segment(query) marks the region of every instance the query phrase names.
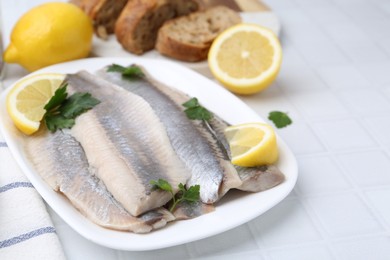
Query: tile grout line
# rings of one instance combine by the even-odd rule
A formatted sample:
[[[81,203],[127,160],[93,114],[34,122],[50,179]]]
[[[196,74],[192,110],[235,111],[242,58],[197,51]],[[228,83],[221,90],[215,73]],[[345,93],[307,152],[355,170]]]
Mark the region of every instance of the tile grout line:
[[[383,12],[383,10],[376,5],[378,4],[374,1],[371,1],[369,2],[365,0],[364,3],[367,4],[371,4],[371,6],[375,9],[380,13],[381,13],[382,17],[385,18],[387,17],[387,14]],[[330,0],[332,1],[334,5],[338,6],[338,9],[351,19],[354,23],[356,21],[347,13],[343,10],[343,6],[339,4],[340,3],[336,0]]]
[[[358,197],[366,208],[370,215],[374,217],[375,221],[383,228],[389,229],[387,223],[383,222],[382,218],[380,214],[378,215],[376,211],[374,213],[372,209],[375,208],[371,206],[369,202],[366,198],[364,193],[363,188],[361,188],[347,172],[348,171],[339,159],[339,158],[334,155],[332,155],[333,158],[338,167],[341,171],[343,175],[352,185],[354,190],[354,194]]]
[[[353,179],[349,178],[349,175],[345,172],[346,170],[335,157],[327,143],[323,140],[311,126],[312,119],[303,113],[301,109],[296,106],[288,97],[285,92],[283,88],[280,88],[282,92],[287,99],[292,105],[301,115],[304,120],[305,124],[309,127],[310,130],[324,147],[326,151],[324,154],[331,157],[331,160],[337,164],[337,168],[341,170],[343,176],[347,181],[351,187],[353,192],[362,202],[368,212],[375,217],[380,216],[379,214],[375,214],[365,199],[364,194],[359,193],[359,186],[355,183]],[[361,126],[362,126],[364,131],[372,138],[377,146],[379,145],[380,150],[383,150],[383,147],[377,138],[373,138],[374,134],[365,127],[357,113],[350,108],[350,107],[343,104],[349,113],[353,115],[354,120]],[[315,213],[314,211],[310,211],[305,207],[311,207],[307,203],[304,197],[302,199],[302,195],[298,189],[297,191],[298,199],[305,209],[306,212],[310,217],[313,221],[313,215],[310,213]],[[312,70],[317,78],[319,78],[329,89],[329,85],[325,83],[312,67],[302,55],[300,51],[295,49],[295,45],[294,48],[308,67]],[[327,243],[331,250],[333,255],[335,254],[333,247],[333,242],[330,238],[326,237]],[[338,93],[333,90],[333,88],[330,88],[330,92],[340,101],[339,99]],[[318,229],[318,225],[322,225],[316,215],[315,218],[317,221],[314,226]],[[376,218],[376,222],[383,227],[383,223],[381,223],[380,219]],[[346,16],[350,19],[352,18],[349,15]],[[357,150],[351,150],[351,152],[355,152]],[[352,193],[349,190],[347,193],[348,194]],[[348,60],[350,60],[349,56],[347,55]],[[339,49],[337,42],[335,43]],[[325,232],[320,234],[327,234]],[[346,54],[341,50],[344,55]],[[370,80],[368,81],[372,84]],[[333,40],[331,36],[332,42]]]

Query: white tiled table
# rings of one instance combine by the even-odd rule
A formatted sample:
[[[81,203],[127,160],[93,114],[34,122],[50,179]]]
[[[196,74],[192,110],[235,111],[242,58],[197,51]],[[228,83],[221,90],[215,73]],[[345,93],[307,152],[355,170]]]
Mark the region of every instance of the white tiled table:
[[[172,248],[148,252],[128,252],[111,250],[86,241],[65,224],[55,213],[51,212],[59,236],[69,259],[170,259],[278,259],[318,259],[385,260],[390,259],[390,0],[268,0],[267,2],[280,18],[282,23],[281,39],[284,51],[284,61],[280,75],[272,87],[257,95],[241,98],[264,118],[273,110],[287,111],[294,121],[292,125],[278,131],[296,154],[299,165],[299,177],[295,189],[284,201],[263,215],[248,223],[225,233],[206,239]],[[2,14],[6,45],[13,24],[24,11],[42,1],[8,1],[2,0]],[[17,66],[9,66],[4,84],[8,85],[26,72]]]

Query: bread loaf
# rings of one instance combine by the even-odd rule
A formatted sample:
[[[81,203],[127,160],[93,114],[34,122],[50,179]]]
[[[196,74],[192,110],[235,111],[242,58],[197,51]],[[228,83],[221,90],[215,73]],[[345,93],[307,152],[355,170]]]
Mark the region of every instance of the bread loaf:
[[[78,6],[92,19],[94,26],[96,34],[101,38],[107,38],[108,34],[110,34],[114,32],[115,25],[116,21],[127,2],[127,0],[71,0],[70,2]]]
[[[156,44],[156,48],[161,54],[184,61],[193,62],[200,61],[206,59],[211,45],[216,36],[229,27],[241,22],[241,19],[238,13],[224,6],[217,6],[203,11],[199,11],[186,16],[167,21],[159,30]]]
[[[175,17],[188,14],[198,10],[198,3],[194,0],[129,0],[127,4],[118,19],[115,28],[115,32],[117,39],[123,47],[125,49],[136,54],[141,54],[154,48],[158,30],[164,22]]]

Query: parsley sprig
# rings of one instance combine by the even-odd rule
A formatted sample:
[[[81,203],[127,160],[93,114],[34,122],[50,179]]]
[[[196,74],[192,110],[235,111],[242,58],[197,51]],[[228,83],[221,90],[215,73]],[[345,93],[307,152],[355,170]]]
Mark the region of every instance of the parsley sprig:
[[[292,120],[290,118],[287,113],[282,112],[278,111],[273,111],[269,113],[268,119],[272,121],[275,125],[278,128],[282,128],[292,124]]]
[[[178,185],[179,191],[176,195],[173,193],[173,189],[170,183],[163,179],[159,179],[158,181],[153,180],[149,183],[155,186],[154,187],[168,192],[172,194],[172,204],[170,208],[169,209],[170,212],[173,212],[176,207],[179,203],[183,201],[192,202],[196,202],[199,200],[200,194],[200,185],[195,185],[188,188],[188,189],[181,183]]]
[[[76,117],[87,111],[95,106],[101,102],[93,97],[92,97],[90,93],[75,93],[68,98],[67,88],[67,84],[65,83],[56,90],[54,95],[44,107],[46,111],[44,115],[43,119],[49,131],[54,132],[58,129],[71,128],[75,123]]]
[[[122,66],[117,64],[112,64],[107,68],[107,72],[117,72],[121,73],[122,77],[129,80],[133,80],[141,78],[145,76],[141,68],[136,65],[131,65],[127,67]]]
[[[203,120],[208,121],[213,118],[213,114],[205,108],[202,106],[200,104],[197,98],[193,97],[195,98],[192,98],[186,102],[182,104],[182,105],[187,108],[184,111],[189,119],[194,120]]]

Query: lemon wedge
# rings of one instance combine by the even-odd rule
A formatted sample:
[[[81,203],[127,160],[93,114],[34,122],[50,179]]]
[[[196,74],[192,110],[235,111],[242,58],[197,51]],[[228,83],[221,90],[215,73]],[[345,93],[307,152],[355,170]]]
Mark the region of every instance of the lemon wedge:
[[[65,75],[61,74],[37,74],[16,83],[10,91],[7,96],[6,102],[7,110],[16,127],[26,135],[31,135],[39,129],[40,123],[46,111],[45,111],[44,107],[64,80]]]
[[[208,56],[209,67],[215,78],[223,84],[226,88],[235,93],[244,95],[256,93],[268,87],[275,79],[280,69],[282,58],[282,49],[279,41],[276,35],[267,28],[257,25],[241,23],[235,26],[231,27],[220,34],[214,41],[210,49]]]
[[[260,123],[248,123],[227,127],[225,130],[225,135],[230,147],[232,158],[232,163],[239,166],[247,167],[251,167],[275,163],[278,158],[278,152],[276,136],[272,127],[266,124]]]

